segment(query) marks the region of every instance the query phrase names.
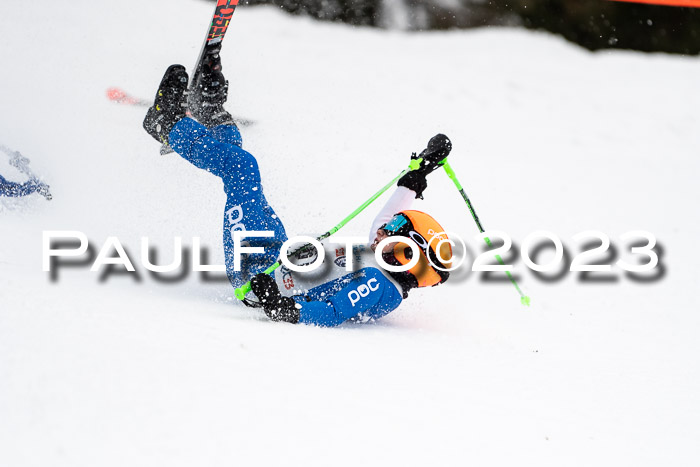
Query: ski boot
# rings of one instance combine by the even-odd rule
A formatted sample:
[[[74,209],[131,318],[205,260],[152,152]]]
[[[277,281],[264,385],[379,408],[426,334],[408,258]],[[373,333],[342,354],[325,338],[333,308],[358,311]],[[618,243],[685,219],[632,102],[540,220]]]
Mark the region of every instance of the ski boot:
[[[208,128],[223,125],[235,125],[234,120],[229,112],[224,109],[223,105],[227,100],[229,84],[222,73],[221,58],[217,52],[206,57],[202,64],[200,72],[195,78],[196,80],[188,100],[190,111],[193,117]]]
[[[146,132],[159,142],[166,146],[168,145],[168,136],[174,125],[186,116],[187,102],[186,97],[186,93],[188,82],[188,76],[184,66],[180,65],[171,65],[166,71],[159,86],[153,105],[148,110],[143,125]]]

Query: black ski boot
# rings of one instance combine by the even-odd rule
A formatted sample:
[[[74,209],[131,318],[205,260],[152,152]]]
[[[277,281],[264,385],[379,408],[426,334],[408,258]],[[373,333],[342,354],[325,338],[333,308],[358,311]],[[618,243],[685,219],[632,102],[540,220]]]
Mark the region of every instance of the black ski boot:
[[[260,301],[267,316],[274,321],[280,321],[292,323],[298,323],[300,316],[299,310],[296,307],[296,302],[290,297],[283,297],[273,277],[263,273],[259,273],[252,278],[251,283],[251,289]]]
[[[184,66],[180,65],[171,65],[166,71],[162,79],[155,97],[154,104],[148,110],[143,125],[148,134],[166,146],[168,143],[168,136],[173,126],[186,116],[187,102],[186,97],[186,93],[188,82],[188,76]]]
[[[229,112],[224,109],[223,104],[227,101],[229,83],[225,78],[222,72],[220,54],[216,53],[208,56],[202,64],[201,71],[197,77],[197,81],[194,85],[188,100],[191,113],[194,118],[207,127],[210,128],[220,125],[235,125],[234,120]]]

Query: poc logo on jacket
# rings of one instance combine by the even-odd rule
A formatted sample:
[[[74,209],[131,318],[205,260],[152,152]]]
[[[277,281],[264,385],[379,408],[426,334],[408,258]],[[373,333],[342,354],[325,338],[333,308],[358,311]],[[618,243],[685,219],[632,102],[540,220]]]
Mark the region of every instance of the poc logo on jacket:
[[[370,293],[379,289],[379,285],[376,278],[370,278],[366,283],[359,286],[354,290],[351,290],[348,294],[348,298],[353,308],[357,302],[362,298],[368,296]]]

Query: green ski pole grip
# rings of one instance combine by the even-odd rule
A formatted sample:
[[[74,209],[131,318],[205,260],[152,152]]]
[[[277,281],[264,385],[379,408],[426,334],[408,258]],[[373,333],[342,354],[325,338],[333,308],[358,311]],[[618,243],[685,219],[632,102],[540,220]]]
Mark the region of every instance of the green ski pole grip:
[[[449,164],[446,159],[445,159],[442,164],[443,167],[446,173],[456,186],[458,190],[462,190],[463,189],[454,171]]]
[[[240,287],[235,289],[235,295],[238,300],[244,300],[247,293],[251,291],[251,284],[249,281]]]

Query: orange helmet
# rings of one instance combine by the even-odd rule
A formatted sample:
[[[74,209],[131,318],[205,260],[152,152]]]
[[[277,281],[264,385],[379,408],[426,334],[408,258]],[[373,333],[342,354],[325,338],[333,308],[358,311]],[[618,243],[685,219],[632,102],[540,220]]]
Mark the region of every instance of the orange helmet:
[[[389,272],[401,284],[409,288],[435,286],[447,280],[449,276],[449,272],[445,270],[451,266],[452,252],[450,242],[440,240],[449,240],[445,232],[437,221],[429,215],[420,211],[406,210],[398,213],[388,222],[381,227],[388,236],[403,236],[412,239],[419,248],[421,254],[418,263],[405,272],[397,273]],[[398,242],[394,247],[392,252],[382,254],[385,263],[392,265],[406,265],[412,260],[413,252],[410,246],[402,242]],[[439,243],[439,251],[435,250]]]

